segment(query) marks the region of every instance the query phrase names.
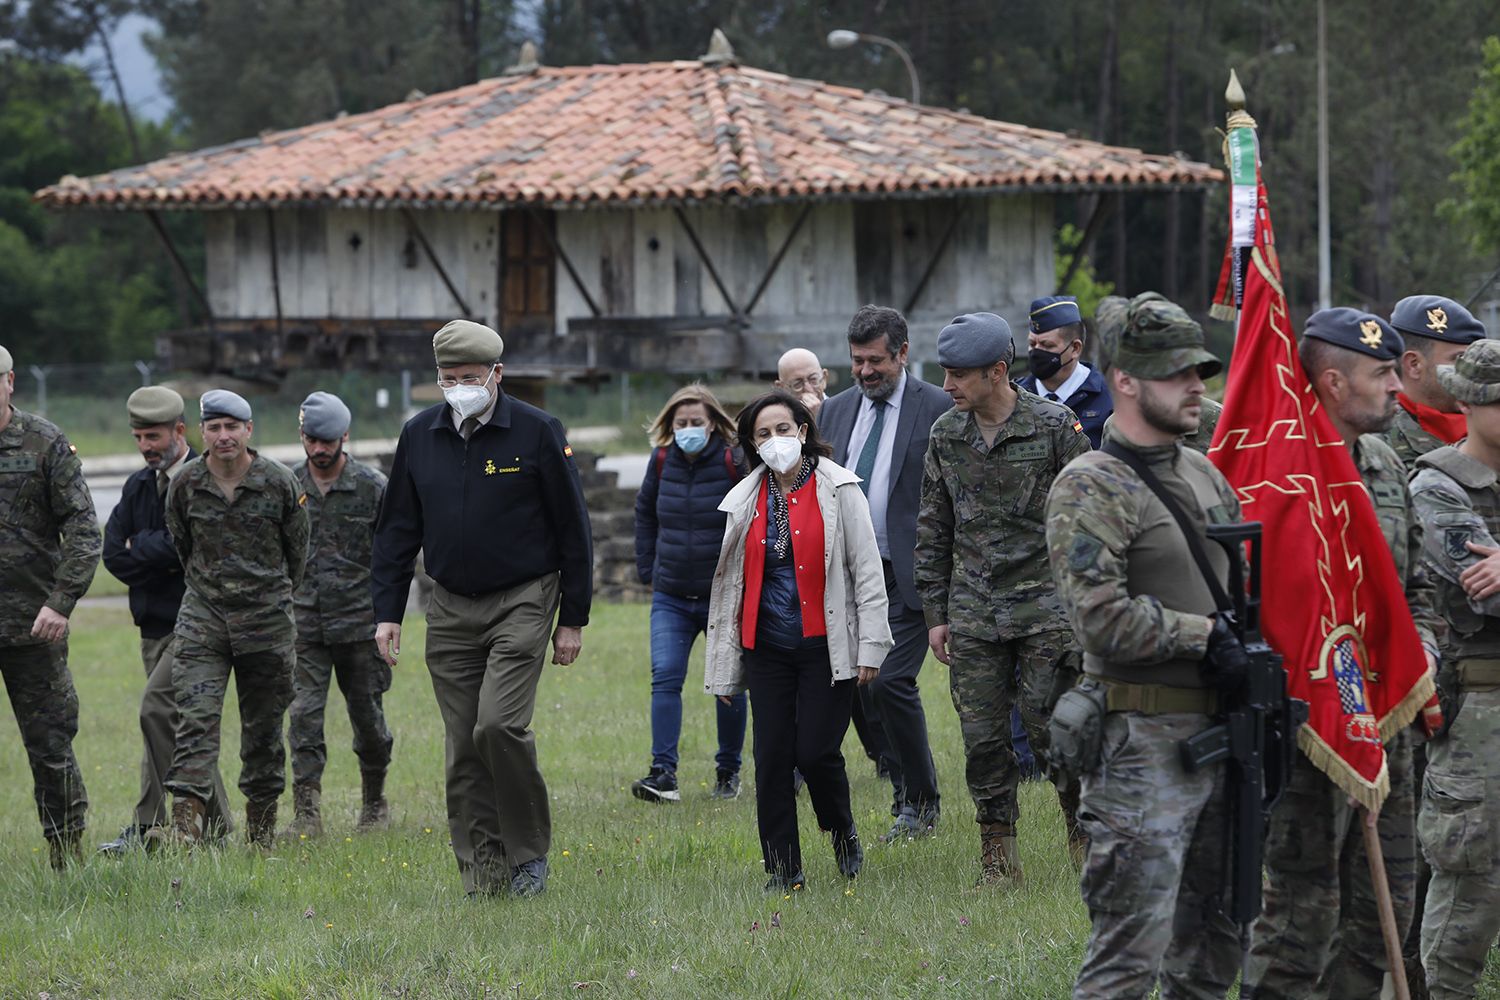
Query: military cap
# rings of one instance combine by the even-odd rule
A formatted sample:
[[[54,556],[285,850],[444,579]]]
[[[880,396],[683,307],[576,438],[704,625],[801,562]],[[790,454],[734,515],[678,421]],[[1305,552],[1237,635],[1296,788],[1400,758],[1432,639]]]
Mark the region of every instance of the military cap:
[[[436,365],[441,368],[473,363],[494,364],[500,360],[504,347],[502,337],[491,328],[468,320],[454,320],[444,325],[433,337],[433,347]]]
[[[937,359],[940,366],[953,369],[983,368],[1002,362],[1008,365],[1014,360],[1014,342],[1012,332],[1006,320],[992,313],[982,312],[958,316],[940,331],[937,341]]]
[[[1452,365],[1437,365],[1437,377],[1442,387],[1456,399],[1472,405],[1486,405],[1500,402],[1500,340],[1480,339],[1469,345]]]
[[[130,426],[134,429],[144,428],[167,424],[174,424],[184,416],[185,406],[183,398],[176,392],[164,386],[157,385],[138,388],[127,399],[127,410]]]
[[[1384,361],[1398,358],[1405,349],[1404,340],[1385,320],[1373,314],[1347,307],[1334,307],[1315,312],[1307,320],[1302,336],[1319,340]]]
[[[4,346],[0,346],[0,376],[13,371],[13,358]]]
[[[200,400],[200,420],[206,421],[217,418],[227,418],[247,422],[253,418],[250,404],[241,396],[229,390],[223,389],[213,389],[204,393]]]
[[[340,398],[328,392],[314,391],[303,401],[299,413],[299,430],[310,438],[326,441],[338,440],[348,431],[352,419],[350,411]]]
[[[1046,332],[1064,326],[1081,323],[1082,319],[1076,298],[1072,296],[1047,296],[1035,299],[1031,303],[1029,317],[1031,331],[1037,333]]]
[[[1200,377],[1209,378],[1223,369],[1222,361],[1206,350],[1203,328],[1181,307],[1155,292],[1145,292],[1136,296],[1121,307],[1119,298],[1106,299],[1097,314],[1101,331],[1101,341],[1113,346],[1110,363],[1130,375],[1149,380],[1168,378],[1190,368],[1196,368]]]
[[[1416,335],[1450,343],[1469,344],[1486,337],[1485,327],[1466,307],[1452,299],[1435,295],[1412,295],[1397,301],[1390,318],[1390,325],[1404,335]]]

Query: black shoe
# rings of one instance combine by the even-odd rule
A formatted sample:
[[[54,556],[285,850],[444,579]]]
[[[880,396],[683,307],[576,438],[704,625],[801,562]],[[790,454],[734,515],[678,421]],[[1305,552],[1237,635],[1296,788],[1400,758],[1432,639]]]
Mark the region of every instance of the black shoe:
[[[784,894],[788,894],[795,891],[802,891],[805,887],[805,879],[803,874],[801,870],[789,876],[779,873],[773,874],[765,885],[764,889],[767,893],[778,892]]]
[[[675,802],[681,799],[675,773],[659,766],[653,766],[648,776],[633,783],[631,787],[632,794],[637,798],[649,802]]]
[[[739,797],[741,789],[741,783],[739,773],[722,770],[717,771],[715,787],[710,791],[710,796],[715,799],[731,800]]]
[[[545,891],[548,869],[547,858],[544,856],[516,866],[512,870],[510,891],[514,896],[523,898],[536,896]]]
[[[145,830],[138,825],[132,824],[123,828],[118,838],[100,845],[98,853],[110,856],[120,856],[133,851],[143,849],[145,845]]]
[[[880,838],[883,843],[895,843],[899,841],[934,835],[937,816],[935,812],[920,814],[913,810],[907,809],[898,814],[890,830]]]
[[[840,873],[851,880],[860,874],[864,858],[864,853],[856,831],[852,828],[845,834],[835,833],[832,838],[835,857]]]

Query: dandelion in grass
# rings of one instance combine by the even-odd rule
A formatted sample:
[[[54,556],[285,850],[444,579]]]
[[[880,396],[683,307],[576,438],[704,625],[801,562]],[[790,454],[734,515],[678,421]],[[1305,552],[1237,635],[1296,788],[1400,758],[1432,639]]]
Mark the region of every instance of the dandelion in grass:
[[[564,857],[571,857],[570,851],[565,849],[560,853]]]

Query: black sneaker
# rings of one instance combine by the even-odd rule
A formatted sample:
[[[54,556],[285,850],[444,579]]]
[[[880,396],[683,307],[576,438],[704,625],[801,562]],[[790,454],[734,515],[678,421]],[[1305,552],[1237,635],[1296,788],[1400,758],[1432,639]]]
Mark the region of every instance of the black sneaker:
[[[891,829],[879,839],[884,843],[892,843],[934,835],[937,815],[934,811],[923,815],[911,810],[903,810],[896,817]]]
[[[741,786],[739,773],[722,770],[718,770],[715,785],[709,795],[715,799],[732,800],[740,796]]]
[[[803,874],[800,870],[790,876],[779,873],[774,873],[763,887],[766,893],[778,892],[784,894],[789,894],[795,891],[802,891],[805,887],[805,879]]]
[[[513,867],[510,889],[512,895],[522,898],[538,896],[545,891],[548,872],[548,860],[544,856]]]
[[[653,766],[648,776],[633,783],[631,787],[632,794],[637,798],[649,802],[675,802],[681,799],[675,773],[659,766]]]
[[[852,828],[845,834],[834,833],[832,840],[835,857],[840,873],[851,880],[859,875],[864,858],[864,853],[856,831]]]

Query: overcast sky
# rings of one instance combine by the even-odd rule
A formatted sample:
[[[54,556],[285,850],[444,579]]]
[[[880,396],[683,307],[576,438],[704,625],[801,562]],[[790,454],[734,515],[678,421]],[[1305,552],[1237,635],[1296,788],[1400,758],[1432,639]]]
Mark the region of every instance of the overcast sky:
[[[112,40],[115,57],[130,108],[139,116],[160,121],[171,111],[170,100],[163,94],[155,62],[142,43],[142,34],[154,27],[154,21],[138,15],[131,15],[122,21]],[[114,101],[113,88],[106,71],[101,49],[97,45],[86,51],[82,60],[90,69],[97,84],[108,100]]]

